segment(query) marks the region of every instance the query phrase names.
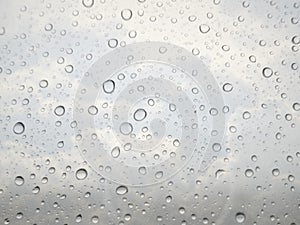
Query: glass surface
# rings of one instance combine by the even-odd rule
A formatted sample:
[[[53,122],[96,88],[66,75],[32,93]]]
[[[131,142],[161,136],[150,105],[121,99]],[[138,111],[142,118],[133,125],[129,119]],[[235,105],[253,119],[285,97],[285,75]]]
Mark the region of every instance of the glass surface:
[[[86,224],[115,225],[199,225],[203,224],[220,225],[238,224],[257,225],[300,225],[300,72],[300,1],[279,1],[182,0],[80,0],[70,1],[64,0],[0,1],[0,224],[21,225]]]

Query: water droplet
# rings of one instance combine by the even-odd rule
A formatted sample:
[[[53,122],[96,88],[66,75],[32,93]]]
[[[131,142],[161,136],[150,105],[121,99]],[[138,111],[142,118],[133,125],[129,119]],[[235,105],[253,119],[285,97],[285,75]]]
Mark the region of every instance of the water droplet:
[[[169,110],[173,112],[176,110],[176,105],[172,103],[170,103],[169,106]]]
[[[204,34],[208,33],[210,31],[210,27],[209,26],[205,24],[201,24],[199,27],[200,32]]]
[[[226,92],[230,92],[234,89],[233,88],[232,84],[228,83],[225,83],[223,86],[223,90]]]
[[[128,192],[128,188],[126,186],[122,185],[120,187],[119,185],[116,189],[116,193],[119,195],[123,195],[127,193]]]
[[[280,174],[280,170],[277,168],[273,169],[272,172],[273,176],[279,176]]]
[[[73,67],[72,65],[66,65],[65,67],[65,71],[68,73],[72,73],[74,68]]]
[[[245,222],[246,218],[245,214],[240,212],[238,213],[237,213],[235,217],[237,222],[240,223],[241,223]]]
[[[87,8],[91,8],[94,4],[94,0],[82,0],[82,2],[83,6]]]
[[[243,119],[250,119],[251,117],[251,113],[247,111],[245,111],[242,116],[243,116]]]
[[[144,109],[140,108],[138,109],[134,112],[134,119],[137,121],[141,121],[145,119],[147,115],[147,113]]]
[[[185,212],[185,208],[184,207],[180,207],[178,211],[179,211],[180,214],[184,214]]]
[[[114,92],[115,88],[115,82],[112,80],[108,80],[104,82],[102,86],[103,86],[103,89],[105,93],[110,94]]]
[[[15,179],[15,184],[18,186],[22,186],[24,183],[25,182],[23,177],[21,176],[17,176]]]
[[[117,146],[115,147],[111,150],[111,156],[114,158],[118,158],[120,154],[120,148]]]
[[[89,106],[88,111],[89,114],[92,115],[96,115],[98,112],[98,108],[96,106],[92,105],[93,106]]]
[[[292,106],[295,111],[300,111],[300,103],[297,102],[292,105],[294,106]]]
[[[273,70],[271,68],[267,67],[265,67],[262,71],[263,76],[267,78],[270,78],[273,74]]]
[[[88,174],[86,169],[82,168],[80,170],[79,168],[76,172],[76,178],[79,180],[84,180],[87,176]]]
[[[0,27],[0,35],[4,35],[6,31],[5,32],[5,27]]]
[[[180,141],[177,139],[176,138],[173,142],[173,146],[178,147],[180,146]]]
[[[249,178],[253,176],[254,174],[254,173],[252,169],[246,169],[245,172],[245,176]]]
[[[215,143],[212,145],[212,149],[216,152],[219,152],[221,149],[221,144],[217,143]]]
[[[39,84],[40,87],[42,88],[46,88],[48,85],[48,81],[46,80],[41,80]]]
[[[97,223],[99,222],[99,217],[97,216],[93,216],[91,219],[92,223],[96,224]]]
[[[159,171],[155,173],[155,178],[160,179],[163,177],[163,171]]]
[[[65,110],[64,106],[60,105],[56,107],[54,111],[55,115],[60,116],[64,115],[65,111]]]
[[[18,122],[14,125],[13,130],[13,132],[16,134],[22,134],[25,130],[25,126],[22,122]]]
[[[124,135],[128,135],[133,131],[133,127],[131,123],[125,122],[121,124],[120,127],[120,132]]]
[[[33,188],[32,191],[33,194],[38,194],[40,192],[40,188],[41,187],[37,186]]]
[[[129,9],[123,9],[121,12],[121,16],[123,20],[127,21],[131,19],[132,17],[132,11]]]
[[[147,172],[146,167],[142,166],[143,167],[139,167],[138,172],[143,175],[147,174]]]
[[[118,40],[113,38],[114,39],[110,39],[108,42],[108,46],[111,48],[116,48],[118,44]]]
[[[75,222],[80,223],[82,220],[82,215],[80,214],[76,216],[75,221]]]

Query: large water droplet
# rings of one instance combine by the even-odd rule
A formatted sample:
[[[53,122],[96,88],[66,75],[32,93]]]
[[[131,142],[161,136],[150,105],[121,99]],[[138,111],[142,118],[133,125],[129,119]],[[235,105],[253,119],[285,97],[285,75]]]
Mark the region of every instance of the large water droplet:
[[[262,71],[263,76],[267,78],[270,78],[273,74],[273,70],[271,68],[267,67],[265,67]]]
[[[126,186],[122,185],[120,187],[119,185],[116,189],[116,193],[119,195],[123,195],[127,193],[128,192],[128,188]]]
[[[83,7],[90,8],[94,5],[94,0],[82,0],[82,4],[85,6]]]
[[[137,121],[141,121],[145,119],[147,115],[147,113],[144,109],[140,108],[141,109],[137,109],[134,113],[134,119]]]
[[[200,32],[204,34],[208,33],[210,31],[210,27],[209,26],[205,24],[201,24],[199,27]]]
[[[114,92],[115,88],[115,82],[112,80],[108,80],[104,82],[103,85],[103,89],[105,93],[110,94]]]
[[[120,148],[117,146],[115,147],[111,150],[111,156],[114,158],[118,158],[120,154]]]
[[[121,16],[123,20],[127,21],[131,19],[132,17],[132,11],[129,9],[123,9],[121,12]]]
[[[82,168],[80,170],[79,168],[76,172],[76,178],[79,180],[83,180],[87,177],[88,173],[87,173],[86,169]]]
[[[55,115],[60,116],[64,115],[65,111],[65,110],[64,106],[60,105],[61,106],[57,106],[54,111]]]
[[[23,177],[21,176],[17,176],[15,179],[15,184],[18,186],[22,186],[24,183],[25,182]]]
[[[133,127],[131,123],[125,122],[121,124],[120,127],[120,132],[124,135],[128,135],[133,131]]]
[[[13,132],[16,134],[22,134],[25,130],[25,126],[22,122],[18,122],[14,125],[13,130]]]
[[[240,213],[237,213],[235,217],[237,222],[239,223],[243,223],[245,221],[246,217],[244,213],[238,212]]]

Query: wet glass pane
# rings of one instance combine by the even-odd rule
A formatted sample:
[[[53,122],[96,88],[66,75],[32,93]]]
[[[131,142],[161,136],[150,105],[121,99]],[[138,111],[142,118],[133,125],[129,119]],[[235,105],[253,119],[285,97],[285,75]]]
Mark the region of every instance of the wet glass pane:
[[[11,225],[89,224],[112,225],[199,225],[203,224],[218,225],[240,224],[255,225],[295,225],[300,223],[300,166],[300,55],[300,1],[289,1],[169,0],[58,0],[10,1],[0,0],[0,224]]]

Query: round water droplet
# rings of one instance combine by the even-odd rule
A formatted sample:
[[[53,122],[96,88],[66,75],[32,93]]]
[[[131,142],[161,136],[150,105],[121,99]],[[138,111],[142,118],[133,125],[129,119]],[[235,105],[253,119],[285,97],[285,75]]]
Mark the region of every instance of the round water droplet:
[[[245,176],[249,178],[253,176],[254,174],[253,170],[251,169],[246,169],[245,174]]]
[[[251,117],[251,113],[247,111],[246,110],[243,114],[243,119],[250,119]]]
[[[118,40],[113,38],[114,39],[110,39],[108,42],[108,46],[111,48],[116,48],[118,44]]]
[[[246,218],[245,214],[240,212],[238,213],[237,213],[235,217],[237,222],[240,223],[241,223],[245,222]]]
[[[121,12],[121,18],[126,21],[130,20],[132,17],[132,11],[129,9],[123,9]]]
[[[97,224],[99,221],[99,217],[97,216],[93,216],[91,219],[92,223]]]
[[[72,73],[74,68],[73,67],[72,65],[69,65],[65,66],[65,71],[68,73]]]
[[[125,122],[121,124],[120,127],[120,132],[124,135],[128,135],[133,131],[133,127],[131,123]]]
[[[18,186],[22,186],[24,183],[25,182],[23,177],[21,176],[17,176],[15,179],[15,184]]]
[[[120,154],[120,148],[117,146],[115,147],[111,150],[111,156],[114,158],[118,158]]]
[[[163,171],[159,171],[155,173],[155,178],[160,179],[163,177]]]
[[[82,215],[80,214],[76,216],[75,222],[80,223],[82,220]]]
[[[201,24],[199,27],[200,32],[204,34],[208,33],[210,31],[210,27],[209,26],[205,24]]]
[[[225,83],[223,86],[223,90],[226,92],[230,92],[234,89],[233,88],[232,84],[228,83]]]
[[[169,106],[169,110],[173,112],[176,110],[176,105],[172,103],[170,103]]]
[[[280,174],[280,172],[278,168],[276,168],[272,170],[273,177],[274,176],[279,176]]]
[[[116,189],[116,193],[119,195],[123,195],[127,193],[128,192],[128,188],[126,186],[122,185],[120,187],[119,185]]]
[[[60,116],[64,115],[65,111],[65,110],[64,106],[60,105],[61,106],[57,106],[54,111],[55,115]]]
[[[87,176],[88,174],[86,169],[82,168],[80,170],[79,168],[76,172],[76,178],[79,180],[84,180]]]
[[[104,82],[103,85],[103,89],[105,93],[110,94],[114,92],[115,88],[115,82],[112,80],[108,80]]]
[[[88,111],[89,114],[92,115],[96,115],[98,112],[98,108],[96,106],[92,105],[93,106],[89,106]]]
[[[138,172],[143,175],[147,174],[147,170],[146,167],[142,166],[143,167],[139,167]]]
[[[46,80],[41,80],[39,84],[40,87],[42,88],[46,88],[48,85],[48,81]]]
[[[25,126],[22,122],[18,122],[14,125],[13,130],[13,132],[16,134],[22,134],[25,130]]]
[[[300,111],[300,103],[297,102],[293,104],[293,109],[296,111]]]
[[[221,144],[217,143],[215,143],[212,145],[212,149],[216,152],[219,152],[221,149]]]
[[[176,138],[173,142],[173,146],[178,147],[180,146],[180,141],[177,139]]]
[[[134,113],[134,119],[137,121],[141,121],[145,119],[147,115],[147,113],[144,109],[140,108],[141,109],[137,109]]]
[[[82,2],[83,6],[87,8],[91,8],[94,4],[94,0],[82,0]]]
[[[267,67],[265,67],[262,71],[263,76],[267,78],[270,78],[273,74],[273,70],[271,68]]]

